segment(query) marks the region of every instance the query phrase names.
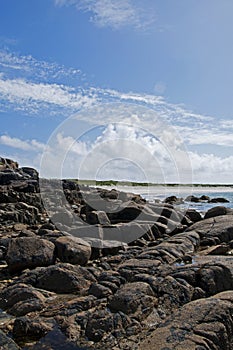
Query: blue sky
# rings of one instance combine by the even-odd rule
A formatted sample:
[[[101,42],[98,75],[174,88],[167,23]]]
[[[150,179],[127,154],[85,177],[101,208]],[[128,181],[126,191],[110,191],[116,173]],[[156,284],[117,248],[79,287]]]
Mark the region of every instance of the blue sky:
[[[86,158],[87,163],[83,168],[83,176],[156,181],[187,181],[191,178],[183,178],[183,173],[192,172],[193,182],[207,182],[232,183],[233,161],[233,122],[232,99],[233,73],[232,67],[233,57],[233,24],[232,20],[233,4],[231,0],[179,0],[175,1],[161,0],[42,0],[38,1],[22,0],[9,0],[0,2],[0,116],[1,120],[0,139],[1,155],[16,159],[23,165],[31,165],[40,168],[41,155],[47,155],[47,176],[54,176],[54,163],[58,162],[57,155],[67,153],[68,148],[73,155],[66,158],[65,176],[75,176]],[[101,114],[95,109],[107,103],[117,103],[117,109],[111,104],[100,110]],[[136,147],[142,147],[146,151],[144,164],[140,163],[142,151]],[[52,149],[46,145],[54,132]],[[71,115],[76,115],[74,124],[68,122]],[[115,143],[120,139],[125,149]],[[190,165],[185,164],[188,156]],[[134,105],[140,106],[137,112]],[[105,126],[93,129],[97,125]],[[120,123],[127,123],[123,128]],[[162,123],[164,128],[157,127]],[[89,107],[88,113],[83,112]]]

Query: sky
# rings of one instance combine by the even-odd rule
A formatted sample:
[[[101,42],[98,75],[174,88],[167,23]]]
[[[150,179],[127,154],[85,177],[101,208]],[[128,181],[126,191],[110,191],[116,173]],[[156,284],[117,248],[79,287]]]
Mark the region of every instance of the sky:
[[[70,177],[158,182],[207,183],[232,183],[233,163],[233,114],[232,103],[233,81],[233,24],[232,20],[233,4],[231,0],[63,0],[2,0],[0,7],[0,155],[18,161],[21,166],[34,166],[46,177]]]

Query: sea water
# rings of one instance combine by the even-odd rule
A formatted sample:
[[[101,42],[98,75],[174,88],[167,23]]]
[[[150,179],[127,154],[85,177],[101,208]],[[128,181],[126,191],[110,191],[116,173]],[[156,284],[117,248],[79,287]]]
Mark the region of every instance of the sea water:
[[[185,202],[178,207],[181,209],[195,209],[201,212],[205,212],[209,209],[216,206],[221,205],[229,208],[233,208],[233,187],[227,187],[221,186],[217,187],[205,186],[196,187],[188,186],[128,186],[103,186],[103,188],[109,189],[114,188],[120,191],[128,192],[132,193],[139,194],[148,201],[152,203],[158,200],[163,201],[167,197],[172,196],[176,196],[185,200],[186,196],[193,195],[199,197],[203,195],[209,196],[211,198],[209,199],[223,197],[229,201],[229,203],[208,203],[204,201],[196,203],[192,202]]]

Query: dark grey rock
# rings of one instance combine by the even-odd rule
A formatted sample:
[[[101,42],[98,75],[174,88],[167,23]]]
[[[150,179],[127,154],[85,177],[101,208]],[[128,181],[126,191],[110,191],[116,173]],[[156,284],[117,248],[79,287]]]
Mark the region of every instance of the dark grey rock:
[[[111,289],[101,284],[95,283],[93,283],[90,287],[88,292],[90,295],[94,295],[96,297],[100,299],[105,298],[113,294]]]
[[[65,237],[60,237],[56,239],[54,243],[56,247],[56,253],[58,258],[63,262],[65,262],[73,264],[86,265],[91,256],[91,247],[89,243],[80,238],[76,237],[68,236],[63,236]]]
[[[200,213],[194,209],[188,209],[185,213],[186,216],[194,223],[202,220],[202,217]]]
[[[111,223],[107,215],[104,211],[92,211],[87,213],[86,218],[87,222],[92,225],[98,224],[105,225],[110,225]]]
[[[139,343],[138,350],[149,350],[154,349],[158,350],[173,349],[181,350],[186,349],[194,350],[205,349],[214,349],[218,350],[227,349],[231,349],[232,345],[232,315],[231,317],[233,299],[233,295],[232,291],[218,294],[210,298],[193,301],[185,305],[168,318],[154,331],[144,340]]]
[[[219,216],[203,220],[194,224],[187,229],[186,232],[191,231],[195,231],[200,235],[201,239],[201,245],[203,241],[204,240],[214,239],[213,244],[216,244],[224,242],[226,243],[232,240],[233,238],[233,215],[221,215],[223,216]],[[219,242],[217,243],[215,239],[216,238],[218,238]]]
[[[31,300],[31,299],[40,301],[43,303],[45,299],[45,298],[42,293],[37,290],[31,286],[28,285],[23,283],[17,283],[4,288],[1,292],[0,307],[3,309],[8,309],[12,307],[16,304],[23,301]]]
[[[227,199],[222,197],[217,197],[219,198],[213,198],[208,201],[210,203],[229,203],[229,199],[228,201]]]
[[[207,219],[213,217],[224,215],[233,215],[233,210],[225,207],[223,206],[219,206],[212,208],[207,211],[204,217],[204,219]]]
[[[33,268],[39,266],[46,266],[50,265],[54,263],[54,251],[55,247],[54,244],[46,240],[32,237],[21,237],[19,238],[15,238],[10,241],[7,252],[6,259],[8,265],[9,271],[14,272],[21,271],[26,268]]]
[[[9,337],[1,330],[0,331],[0,349],[3,350],[20,350],[21,348]]]
[[[41,319],[40,318],[34,319],[30,319],[29,317],[25,316],[23,317],[19,317],[15,319],[13,329],[13,337],[18,340],[21,338],[26,339],[24,338],[30,339],[30,338],[34,340],[39,339],[44,336],[50,331],[52,330],[52,324],[46,323]]]
[[[85,268],[77,265],[73,265],[66,263],[61,263],[54,266],[50,266],[46,268],[39,268],[36,272],[36,277],[35,286],[43,289],[58,293],[74,293],[82,295],[86,294],[89,288],[91,283],[96,281],[92,274]],[[30,279],[30,274],[26,277]],[[34,273],[32,270],[32,275]]]
[[[135,318],[141,320],[147,317],[152,311],[157,301],[158,300],[154,297],[154,293],[149,284],[142,282],[132,282],[134,283],[129,283],[121,287],[114,295],[110,301],[109,306],[110,310],[114,312],[120,311],[128,315],[134,315]]]

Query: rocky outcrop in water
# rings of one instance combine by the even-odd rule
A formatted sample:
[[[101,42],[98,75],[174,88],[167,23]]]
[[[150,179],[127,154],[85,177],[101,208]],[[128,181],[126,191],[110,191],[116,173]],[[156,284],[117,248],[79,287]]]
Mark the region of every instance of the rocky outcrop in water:
[[[209,210],[203,218],[197,211],[190,209],[184,212],[173,206],[179,203],[174,196],[164,202],[148,203],[140,195],[78,185],[75,181],[39,180],[37,172],[31,168],[19,168],[17,163],[2,158],[0,165],[0,308],[5,311],[1,313],[0,338],[0,348],[13,350],[62,349],[146,349],[163,350],[167,349],[228,350],[233,346],[233,322],[232,318],[233,282],[233,219],[232,210],[219,206]],[[204,196],[201,200],[211,200]]]

